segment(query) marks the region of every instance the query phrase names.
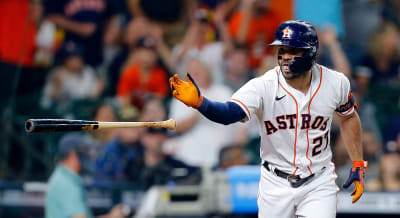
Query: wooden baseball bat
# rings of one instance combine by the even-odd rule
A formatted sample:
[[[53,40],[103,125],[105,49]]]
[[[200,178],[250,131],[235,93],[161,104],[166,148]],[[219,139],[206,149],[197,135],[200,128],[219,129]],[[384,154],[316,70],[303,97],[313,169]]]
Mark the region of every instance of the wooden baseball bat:
[[[81,131],[85,131],[101,129],[112,128],[126,128],[149,127],[156,127],[167,128],[171,130],[175,129],[176,123],[174,119],[170,119],[165,121],[149,122],[110,122],[94,121],[80,120],[58,119],[28,119],[25,123],[25,130],[29,133],[51,133],[62,132]]]

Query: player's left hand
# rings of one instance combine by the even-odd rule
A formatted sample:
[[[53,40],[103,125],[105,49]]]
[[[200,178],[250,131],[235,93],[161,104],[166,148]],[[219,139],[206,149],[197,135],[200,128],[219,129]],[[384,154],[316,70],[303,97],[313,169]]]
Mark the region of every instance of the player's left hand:
[[[170,78],[169,81],[171,90],[174,97],[181,101],[188,106],[195,108],[196,108],[200,107],[203,101],[203,96],[201,96],[200,91],[198,87],[189,73],[186,74],[187,82],[183,81],[179,78],[177,74]]]
[[[350,172],[349,178],[347,180],[343,185],[343,188],[348,188],[353,182],[355,185],[355,187],[351,194],[351,196],[353,196],[352,200],[352,204],[359,200],[363,193],[364,185],[364,172],[368,165],[368,161],[353,161],[353,166]]]

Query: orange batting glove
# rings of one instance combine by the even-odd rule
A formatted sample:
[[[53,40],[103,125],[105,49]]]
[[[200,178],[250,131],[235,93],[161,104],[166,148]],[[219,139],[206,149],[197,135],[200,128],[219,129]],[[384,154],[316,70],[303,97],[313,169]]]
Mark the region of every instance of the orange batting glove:
[[[202,105],[203,101],[203,96],[201,96],[200,91],[198,87],[189,73],[186,74],[187,82],[180,80],[180,79],[177,74],[170,78],[169,81],[171,90],[174,97],[182,102],[186,105],[194,108],[198,108]]]
[[[353,196],[352,200],[352,204],[359,200],[363,193],[364,185],[364,173],[365,169],[369,166],[367,161],[353,161],[353,166],[350,172],[349,178],[347,180],[343,185],[343,188],[348,188],[353,182],[355,185],[355,187],[351,194],[351,196]]]

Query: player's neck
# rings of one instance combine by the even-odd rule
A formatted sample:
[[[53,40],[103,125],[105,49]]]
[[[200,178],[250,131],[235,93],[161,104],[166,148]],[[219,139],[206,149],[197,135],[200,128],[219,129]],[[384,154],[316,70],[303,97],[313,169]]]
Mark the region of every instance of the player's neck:
[[[287,83],[294,88],[302,92],[306,95],[309,89],[311,82],[311,70],[309,71],[303,75],[296,78],[290,80],[286,80]]]

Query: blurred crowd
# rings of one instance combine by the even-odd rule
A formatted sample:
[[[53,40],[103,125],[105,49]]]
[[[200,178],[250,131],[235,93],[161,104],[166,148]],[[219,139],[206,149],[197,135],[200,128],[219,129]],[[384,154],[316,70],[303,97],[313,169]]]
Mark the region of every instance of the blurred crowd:
[[[213,100],[227,101],[236,90],[249,80],[260,75],[276,65],[275,51],[266,45],[273,41],[275,30],[281,22],[291,19],[302,19],[314,24],[318,29],[320,47],[318,55],[318,63],[343,73],[350,79],[356,99],[364,133],[362,139],[365,160],[369,162],[365,181],[367,191],[400,191],[400,1],[388,0],[209,0],[0,0],[0,103],[1,121],[6,122],[10,112],[18,115],[96,120],[101,121],[157,121],[173,118],[178,122],[175,131],[153,128],[146,129],[136,128],[100,130],[72,136],[87,146],[85,160],[79,159],[83,175],[97,182],[134,183],[145,189],[156,184],[198,184],[201,179],[201,168],[206,167],[215,170],[224,169],[235,165],[260,164],[258,138],[258,127],[254,123],[225,126],[208,121],[195,110],[172,98],[167,79],[176,73],[183,77],[190,72],[204,95]],[[338,176],[338,184],[342,184],[352,164],[341,140],[338,124],[333,122],[330,138]],[[66,152],[60,148],[58,152]]]

